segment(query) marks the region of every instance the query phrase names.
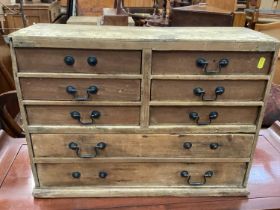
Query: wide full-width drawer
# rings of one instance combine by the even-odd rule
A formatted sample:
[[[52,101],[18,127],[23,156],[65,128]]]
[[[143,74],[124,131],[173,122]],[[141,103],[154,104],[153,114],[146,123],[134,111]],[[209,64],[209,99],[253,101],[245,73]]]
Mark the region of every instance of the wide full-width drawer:
[[[49,106],[45,106],[26,106],[28,122],[31,125],[79,125],[84,126],[107,125],[139,125],[140,107],[116,106],[55,106],[53,105]]]
[[[23,99],[28,100],[53,100],[57,101],[70,100],[83,101],[81,100],[96,101],[140,101],[140,80],[112,79],[81,79],[59,78],[20,78],[20,82],[22,91]]]
[[[200,125],[198,126],[217,124],[215,125],[236,124],[246,124],[255,125],[258,115],[259,107],[238,107],[206,106],[182,106],[184,107],[176,106],[172,106],[168,107],[162,106],[154,106],[150,108],[150,124],[154,125],[161,124],[173,124]]]
[[[230,134],[219,135],[209,134],[194,135],[150,134],[146,135],[136,134],[32,134],[32,143],[35,157],[68,157],[87,158],[110,157],[159,157],[163,158],[172,157],[209,158],[246,158],[250,157],[254,136],[255,135],[243,134],[238,134],[234,135]]]
[[[220,80],[216,81],[194,80],[153,80],[151,90],[151,100],[159,101],[166,100],[170,101],[171,100],[203,101],[241,101],[259,101],[263,100],[264,95],[265,91],[266,81],[230,81]]]
[[[182,186],[186,187],[199,186],[242,186],[243,179],[246,169],[246,163],[176,163],[172,162],[146,163],[126,163],[116,162],[112,163],[104,162],[99,162],[97,163],[84,163],[54,164],[37,164],[38,175],[40,182],[40,186],[84,186],[88,185],[103,186],[164,186]]]
[[[31,48],[33,49],[25,48],[16,48],[16,52],[18,68],[19,72],[46,72],[69,73],[78,73],[101,74],[141,74],[141,51],[130,51],[120,50],[116,51],[110,50],[93,50],[71,49],[53,49]]]
[[[238,74],[256,74],[261,75],[268,74],[270,68],[272,57],[272,52],[209,52],[187,51],[153,51],[152,66],[152,74],[166,74],[175,75],[173,74],[188,75],[219,74],[223,75]]]

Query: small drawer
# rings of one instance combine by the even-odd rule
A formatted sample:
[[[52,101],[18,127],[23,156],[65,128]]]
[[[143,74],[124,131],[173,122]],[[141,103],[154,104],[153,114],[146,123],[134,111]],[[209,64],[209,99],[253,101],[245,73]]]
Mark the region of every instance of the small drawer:
[[[26,106],[26,108],[28,119],[28,123],[31,125],[77,125],[84,126],[107,125],[139,125],[140,107],[132,107],[124,106],[126,107],[110,106],[55,106],[53,105],[49,106],[45,106]]]
[[[168,157],[209,158],[249,158],[254,138],[254,135],[244,134],[235,134],[237,135],[225,134],[216,135],[214,134],[188,135],[150,134],[146,135],[136,134],[61,134],[31,134],[32,141],[35,157],[49,157],[84,158],[117,157],[157,157],[164,158]]]
[[[37,164],[38,175],[40,182],[40,186],[44,187],[51,186],[86,186],[90,185],[99,186],[179,186],[185,187],[206,186],[242,186],[243,181],[247,165],[246,163],[178,163],[171,162],[145,163],[124,163],[118,162],[110,163],[106,162],[102,163],[98,162],[96,163],[84,163],[50,164]]]
[[[209,125],[223,125],[227,124],[244,125],[244,124],[255,125],[258,116],[259,108],[257,107],[235,107],[207,106],[199,107],[201,106],[191,107],[193,106],[185,107],[165,107],[155,106],[151,107],[150,114],[150,124],[153,125],[161,124],[170,125],[174,124],[183,125],[196,125],[200,126]]]
[[[184,100],[191,101],[262,101],[264,96],[265,91],[266,81],[224,81],[219,80],[217,81],[191,80],[153,80],[151,90],[151,100],[158,101],[186,101]]]
[[[33,49],[25,48],[16,48],[16,54],[17,58],[18,68],[20,72],[42,72],[65,73],[76,73],[99,74],[141,74],[141,51],[123,51],[103,50],[61,49],[51,49],[31,48]]]
[[[59,78],[52,79],[50,78],[20,78],[20,82],[22,91],[23,99],[28,100],[46,100],[63,101],[67,100],[82,101],[140,101],[140,80],[109,79],[81,79]]]
[[[163,74],[172,75],[176,74],[183,75],[206,75],[213,74],[222,75],[251,74],[264,75],[269,73],[272,57],[272,52],[262,52],[264,53],[256,52],[208,52],[186,51],[171,51],[167,52],[155,51],[153,52],[152,69],[152,74]]]

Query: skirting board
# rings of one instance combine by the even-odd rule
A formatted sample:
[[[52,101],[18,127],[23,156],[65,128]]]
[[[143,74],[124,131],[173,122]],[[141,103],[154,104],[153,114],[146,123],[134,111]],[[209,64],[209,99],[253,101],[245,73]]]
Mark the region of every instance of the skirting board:
[[[50,198],[73,197],[126,197],[149,196],[247,196],[249,193],[246,188],[233,188],[227,187],[228,188],[219,187],[221,188],[213,187],[208,187],[210,188],[202,187],[189,188],[177,187],[116,187],[59,187],[61,188],[53,187],[47,188],[34,188],[33,193],[34,197],[39,198]]]

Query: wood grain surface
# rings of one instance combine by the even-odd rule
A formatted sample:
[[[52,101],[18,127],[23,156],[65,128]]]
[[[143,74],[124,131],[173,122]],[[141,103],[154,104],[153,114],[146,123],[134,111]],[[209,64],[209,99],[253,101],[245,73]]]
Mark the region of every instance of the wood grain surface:
[[[102,74],[139,74],[141,69],[141,51],[131,51],[93,50],[67,49],[39,49],[17,48],[16,53],[18,64],[18,68],[20,72],[45,72],[68,73],[79,73]],[[65,56],[72,56],[75,61],[74,65],[65,65],[64,60]],[[97,60],[96,66],[90,66],[87,62],[88,56],[95,56]]]
[[[209,81],[194,80],[190,81],[186,80],[153,80],[151,90],[151,100],[160,101],[202,101],[202,97],[194,95],[194,88],[202,88],[205,92],[205,99],[209,99],[214,100],[216,95],[214,90],[218,87],[224,87],[224,93],[218,96],[217,101],[259,101],[263,100],[266,83],[266,81],[229,81],[225,80]]]
[[[152,135],[130,134],[116,134],[112,135],[108,134],[97,134],[93,135],[85,134],[35,134],[31,135],[35,158],[36,157],[75,157],[79,158],[75,152],[69,148],[69,144],[73,142],[77,143],[81,150],[82,154],[95,154],[93,147],[97,145],[100,141],[106,143],[106,149],[100,150],[97,157],[163,157],[173,157],[214,158],[247,158],[250,154],[254,136],[246,134],[240,135],[216,135],[212,134],[204,135],[175,135],[156,134]],[[211,149],[210,145],[214,143],[219,145],[217,149]],[[191,143],[191,148],[189,149],[184,148],[184,143]]]
[[[212,120],[211,125],[224,124],[237,124],[241,125],[246,124],[256,125],[257,115],[259,111],[259,107],[209,107],[205,106],[201,107],[178,107],[172,106],[168,107],[158,106],[152,106],[151,109],[150,120],[150,124],[154,125],[167,124],[175,124],[179,125],[181,124],[196,125],[195,120],[190,119],[189,115],[192,111],[198,113],[199,117],[199,122],[209,122],[209,114],[212,112],[217,112],[218,114],[217,119]]]
[[[184,170],[189,172],[192,177],[193,177],[192,182],[203,182],[203,175],[208,171],[213,171],[214,173],[213,177],[207,179],[205,186],[242,186],[243,179],[246,169],[246,163],[218,163],[220,164],[212,163],[113,163],[115,164],[107,163],[101,163],[87,164],[89,163],[75,164],[37,164],[39,179],[42,187],[47,186],[87,186],[91,185],[98,186],[142,186],[140,187],[149,186],[183,186],[188,187],[187,178],[181,177],[180,172]],[[80,172],[82,176],[78,179],[72,178],[72,172]],[[107,177],[103,179],[99,177],[99,172],[104,172],[109,173]]]
[[[210,52],[212,53],[204,52],[175,52],[177,51],[169,52],[159,52],[153,52],[152,74],[167,74],[175,75],[173,74],[186,75],[197,75],[204,74],[203,69],[196,66],[196,60],[200,58],[205,59],[208,63],[207,70],[212,71],[218,71],[218,64],[221,59],[228,59],[229,63],[226,67],[222,68],[220,73],[215,74],[222,75],[250,74],[261,75],[268,74],[271,65],[272,53],[266,52],[267,53],[251,52]],[[261,57],[265,58],[265,62],[263,67],[259,69],[258,64]]]
[[[91,123],[92,121],[90,117],[92,111],[99,111],[101,114],[100,118],[94,120],[94,123],[91,125],[83,125],[86,127],[93,127],[96,125],[139,125],[140,109],[139,107],[122,107],[114,106],[116,107],[108,106],[109,107],[103,106],[26,106],[26,109],[28,117],[28,121],[30,125],[79,125],[83,127],[79,122],[71,117],[71,112],[76,111],[80,113],[81,117],[81,121],[85,123]]]
[[[101,27],[97,26],[62,24],[37,24],[32,26],[10,34],[15,47],[29,47],[66,48],[89,49],[136,49],[140,50],[146,48],[157,50],[180,50],[213,51],[217,50],[222,51],[254,51],[269,52],[277,50],[277,46],[279,45],[279,41],[269,36],[245,28],[229,27],[207,27],[203,28],[183,27],[174,28],[162,27],[121,27],[107,26]]]
[[[108,100],[113,101],[140,101],[140,80],[134,80],[112,79],[87,79],[53,78],[21,78],[20,81],[24,101],[25,100],[38,100],[61,101],[74,100],[80,97],[87,98],[87,89],[92,86],[99,88],[96,94],[90,94],[89,101],[104,101]],[[75,97],[67,92],[66,89],[68,86],[72,86],[76,88],[77,92]]]

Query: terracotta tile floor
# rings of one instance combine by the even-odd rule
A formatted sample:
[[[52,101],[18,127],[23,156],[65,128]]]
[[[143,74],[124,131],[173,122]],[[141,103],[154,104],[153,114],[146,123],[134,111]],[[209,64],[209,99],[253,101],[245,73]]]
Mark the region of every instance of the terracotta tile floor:
[[[0,155],[0,181],[1,185],[0,192],[0,210],[43,210],[47,209],[54,210],[65,210],[69,209],[84,210],[89,209],[144,210],[151,210],[210,209],[280,209],[280,143],[276,139],[274,134],[267,130],[262,130],[258,144],[256,153],[249,181],[249,189],[251,193],[248,198],[244,197],[205,197],[201,198],[181,197],[156,197],[124,198],[86,198],[64,199],[34,199],[32,196],[32,189],[34,185],[28,157],[27,146],[24,139],[12,139],[0,133],[1,146]]]

